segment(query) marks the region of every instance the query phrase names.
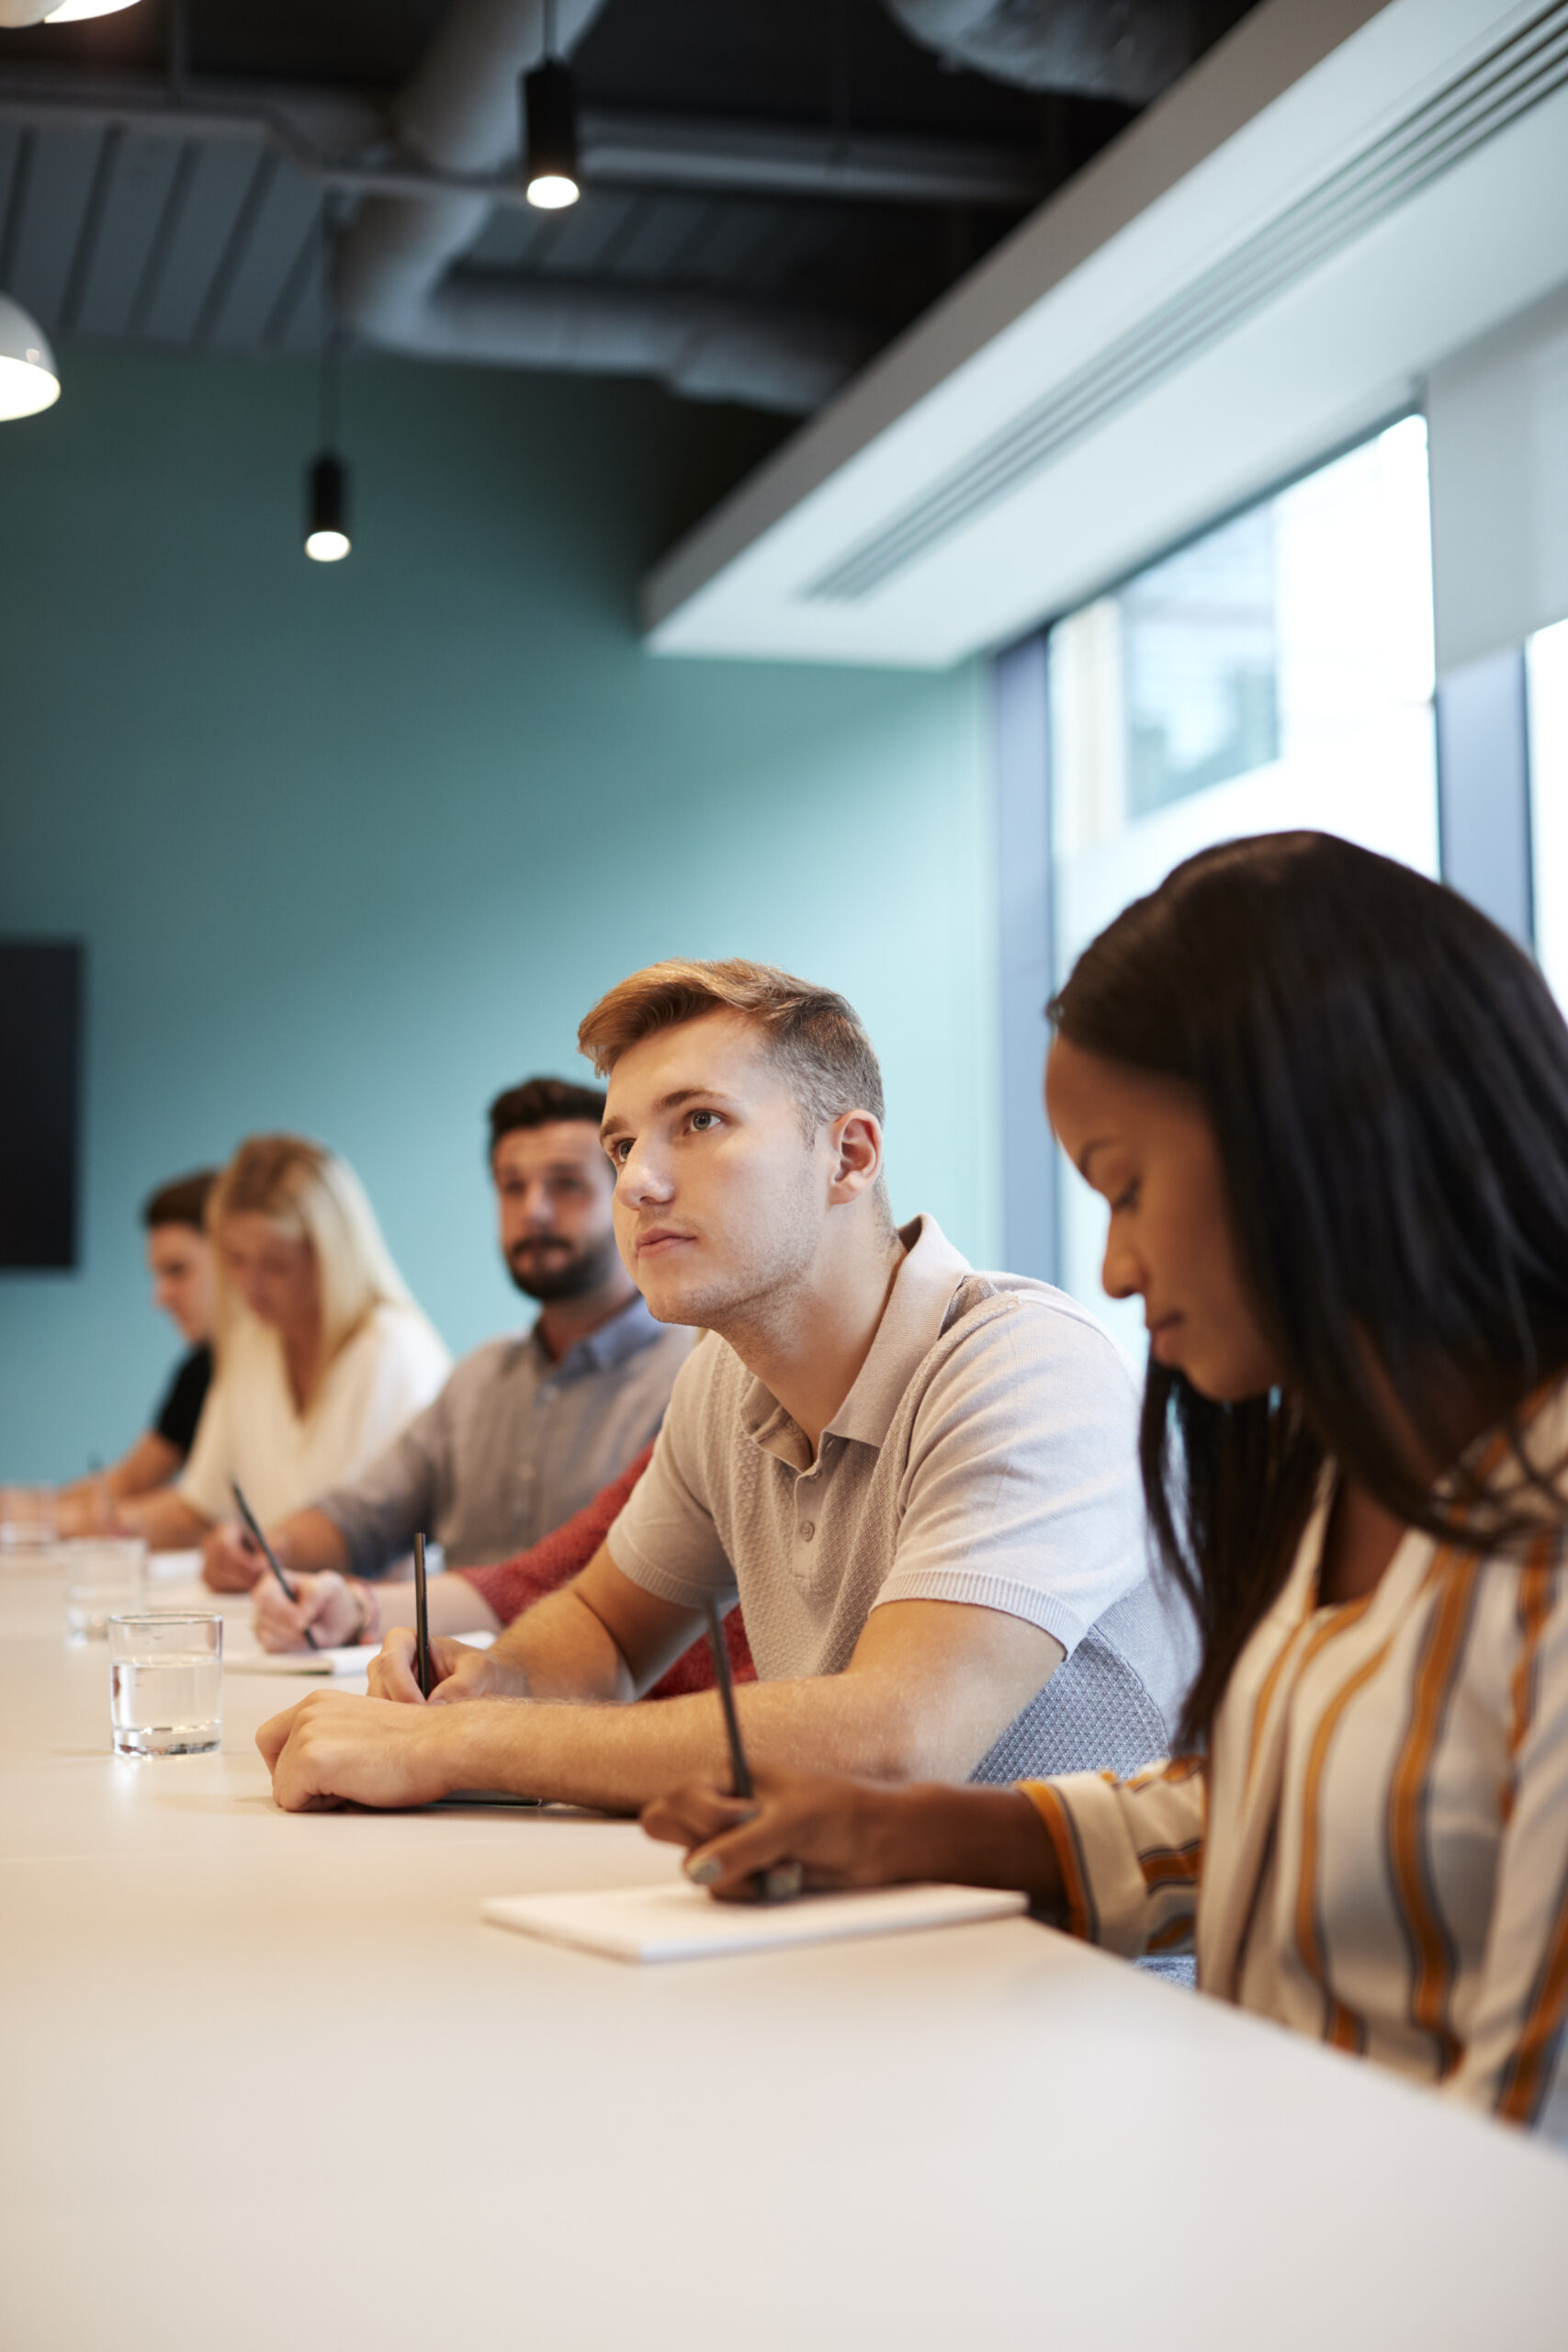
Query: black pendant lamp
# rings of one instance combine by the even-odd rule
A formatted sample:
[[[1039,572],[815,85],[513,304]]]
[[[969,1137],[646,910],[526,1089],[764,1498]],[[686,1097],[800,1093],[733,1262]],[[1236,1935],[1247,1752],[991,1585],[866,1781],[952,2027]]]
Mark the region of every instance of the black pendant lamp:
[[[543,209],[561,209],[577,202],[581,194],[574,85],[569,67],[556,53],[554,0],[546,0],[544,53],[541,62],[523,77],[525,186],[528,203]]]
[[[305,552],[312,560],[322,563],[339,561],[351,551],[348,520],[346,468],[337,457],[325,453],[314,459],[308,469]]]
[[[351,552],[348,469],[336,451],[341,401],[342,330],[335,293],[336,223],[329,219],[324,223],[327,239],[326,273],[329,317],[321,349],[319,413],[319,453],[307,468],[304,552],[318,563],[339,562]]]

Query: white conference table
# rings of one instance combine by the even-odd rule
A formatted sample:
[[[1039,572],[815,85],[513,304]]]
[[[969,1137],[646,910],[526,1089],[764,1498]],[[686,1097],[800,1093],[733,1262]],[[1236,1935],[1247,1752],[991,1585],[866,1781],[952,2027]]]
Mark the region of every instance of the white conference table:
[[[109,1754],[105,1646],[65,1648],[59,1577],[0,1566],[0,2339],[10,2352],[191,2352],[526,2344],[537,2352],[803,2352],[1048,2345],[1054,2352],[1506,2346],[1516,2352],[1568,2342],[1568,2160],[1397,2081],[1155,1980],[1021,1918],[859,1944],[638,1969],[482,1925],[484,1894],[655,1880],[675,1864],[629,1824],[561,1813],[279,1814],[251,1738],[261,1720],[310,1686],[228,1672],[221,1754],[133,1763]]]

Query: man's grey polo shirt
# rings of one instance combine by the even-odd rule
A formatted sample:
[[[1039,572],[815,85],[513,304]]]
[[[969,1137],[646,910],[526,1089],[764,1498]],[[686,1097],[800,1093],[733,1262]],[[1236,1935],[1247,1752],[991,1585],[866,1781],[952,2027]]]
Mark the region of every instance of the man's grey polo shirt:
[[[448,1567],[486,1566],[532,1545],[586,1505],[648,1442],[660,1425],[677,1374],[692,1348],[692,1331],[659,1324],[639,1296],[554,1362],[535,1332],[489,1342],[461,1360],[434,1400],[364,1474],[315,1501],[347,1542],[353,1572],[374,1577],[407,1555],[418,1530],[442,1544]]]
[[[608,1536],[612,1556],[628,1578],[677,1605],[698,1607],[708,1592],[740,1602],[759,1675],[772,1680],[840,1671],[848,1663],[872,1608],[901,1599],[967,1602],[1022,1617],[1056,1637],[1068,1657],[998,1748],[996,1772],[1128,1768],[1163,1751],[1187,1667],[1182,1627],[1151,1590],[1136,1453],[1137,1398],[1130,1373],[1105,1329],[1066,1295],[1022,1276],[975,1272],[928,1216],[903,1229],[907,1250],[866,1361],[813,1456],[802,1430],[724,1340],[708,1334],[682,1370],[651,1464]]]

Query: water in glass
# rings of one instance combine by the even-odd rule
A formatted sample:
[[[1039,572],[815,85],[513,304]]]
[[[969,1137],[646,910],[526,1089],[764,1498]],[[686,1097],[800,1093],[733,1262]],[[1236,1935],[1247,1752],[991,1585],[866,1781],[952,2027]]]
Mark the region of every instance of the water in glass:
[[[205,1653],[111,1661],[111,1715],[116,1753],[133,1756],[189,1754],[217,1749],[221,1738],[221,1660]]]
[[[217,1612],[167,1613],[115,1615],[108,1623],[112,1739],[117,1754],[130,1757],[183,1755],[217,1749],[221,1736],[222,1619]]]

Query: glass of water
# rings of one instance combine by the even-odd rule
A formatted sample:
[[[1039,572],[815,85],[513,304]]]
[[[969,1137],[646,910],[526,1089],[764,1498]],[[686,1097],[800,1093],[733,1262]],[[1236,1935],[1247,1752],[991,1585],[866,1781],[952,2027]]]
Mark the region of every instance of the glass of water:
[[[46,1551],[55,1544],[59,1533],[56,1498],[51,1489],[7,1486],[0,1487],[0,1553],[25,1555]]]
[[[67,1638],[73,1645],[105,1636],[109,1619],[115,1614],[138,1610],[144,1604],[147,1546],[141,1538],[96,1538],[68,1543],[64,1548],[67,1600]]]
[[[222,1618],[217,1613],[113,1615],[108,1624],[113,1744],[116,1754],[130,1757],[199,1753],[218,1749],[221,1736]]]

